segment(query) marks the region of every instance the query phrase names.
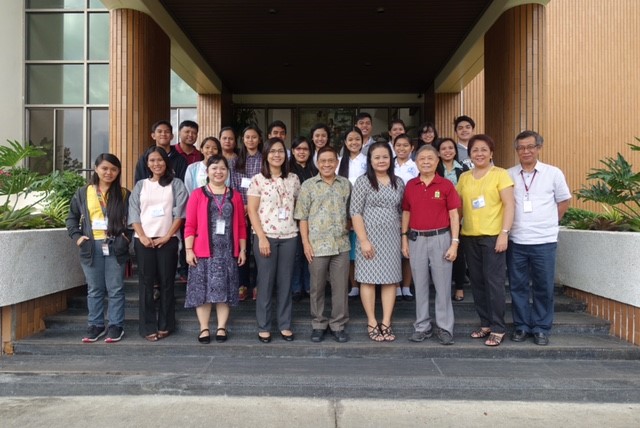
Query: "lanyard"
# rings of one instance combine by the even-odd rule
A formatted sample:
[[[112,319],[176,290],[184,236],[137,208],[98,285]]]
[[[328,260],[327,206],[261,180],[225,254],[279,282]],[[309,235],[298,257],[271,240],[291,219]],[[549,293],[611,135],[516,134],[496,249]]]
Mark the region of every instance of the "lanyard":
[[[99,188],[100,187],[96,185],[96,193],[101,209],[104,218],[106,218],[106,213],[107,209],[106,202],[105,198]]]
[[[528,185],[527,184],[524,177],[524,171],[522,170],[521,169],[520,173],[525,189],[526,193],[528,194],[534,180],[537,173],[537,169],[536,171],[535,169],[532,177]]]
[[[225,201],[228,189],[226,186],[225,189],[222,200],[222,203],[218,203],[218,201],[210,187],[209,188],[213,196],[213,199],[219,211],[221,218],[223,215],[223,208]]]

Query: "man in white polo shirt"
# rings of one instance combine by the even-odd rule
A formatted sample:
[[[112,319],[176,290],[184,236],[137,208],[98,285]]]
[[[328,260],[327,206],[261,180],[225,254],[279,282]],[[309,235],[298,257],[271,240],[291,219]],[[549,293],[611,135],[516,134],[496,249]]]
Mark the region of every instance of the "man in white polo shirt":
[[[567,210],[571,197],[564,175],[559,168],[539,162],[538,156],[543,144],[543,138],[535,131],[523,131],[515,138],[515,148],[521,163],[507,170],[514,183],[515,211],[514,221],[510,234],[507,255],[507,263],[512,305],[514,329],[510,338],[516,342],[524,342],[531,334],[536,345],[547,345],[554,314],[554,285],[557,239],[559,228],[559,221]],[[532,295],[532,303],[528,300]]]

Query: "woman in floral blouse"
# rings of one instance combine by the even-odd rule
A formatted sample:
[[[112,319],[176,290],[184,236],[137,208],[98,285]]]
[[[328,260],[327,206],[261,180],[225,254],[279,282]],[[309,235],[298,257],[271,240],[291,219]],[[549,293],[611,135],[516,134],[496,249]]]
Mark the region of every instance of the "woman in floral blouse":
[[[293,217],[295,201],[300,189],[299,177],[289,171],[286,148],[281,138],[271,138],[267,142],[262,153],[262,166],[261,173],[254,176],[247,192],[248,213],[254,233],[253,248],[258,271],[256,312],[259,340],[264,343],[271,342],[271,312],[273,289],[277,287],[277,320],[282,340],[291,341],[295,338],[291,328],[292,299],[290,286],[293,267],[291,261],[295,258],[298,230],[297,225]]]

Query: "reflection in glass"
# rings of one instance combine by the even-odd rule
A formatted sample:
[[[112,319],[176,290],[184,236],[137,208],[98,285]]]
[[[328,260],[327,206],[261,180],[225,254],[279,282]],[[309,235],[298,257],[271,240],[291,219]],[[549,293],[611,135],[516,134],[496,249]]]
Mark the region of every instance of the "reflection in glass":
[[[84,0],[27,0],[26,8],[29,9],[84,9]]]
[[[310,130],[317,124],[326,124],[331,130],[331,145],[338,150],[342,147],[342,134],[349,128],[353,126],[353,121],[355,114],[355,109],[349,108],[319,108],[301,108],[299,111],[299,135],[304,135],[311,139]]]
[[[53,171],[53,158],[54,122],[53,118],[54,114],[54,109],[28,109],[26,112],[27,116],[28,130],[28,140],[30,144],[41,147],[46,152],[46,156],[30,158],[28,168],[42,174],[47,174]]]
[[[172,70],[171,71],[171,95],[170,101],[172,106],[178,107],[183,106],[197,106],[197,93]]]
[[[109,104],[109,64],[91,64],[89,67],[89,104]]]
[[[109,113],[108,109],[91,109],[89,114],[90,116],[89,130],[90,142],[89,140],[90,150],[89,159],[92,165],[98,155],[109,152]]]
[[[291,135],[293,126],[292,119],[292,109],[268,109],[267,114],[267,126],[271,123],[276,120],[280,120],[285,124],[287,128],[287,132],[285,144],[286,147],[290,147],[290,142],[292,138],[296,138]],[[266,134],[267,130],[265,127],[264,131]]]
[[[61,65],[53,64],[51,65],[27,65],[28,87],[27,104],[83,104],[83,65]]]
[[[55,163],[54,168],[57,170],[77,170],[82,169],[84,164],[83,157],[83,113],[82,109],[57,109],[55,116],[56,125],[55,154]]]
[[[109,40],[110,36],[109,19],[109,13],[91,13],[89,16],[89,37],[88,35],[89,57],[90,60],[100,60],[109,61]]]
[[[178,142],[178,135],[179,125],[182,121],[189,120],[197,122],[197,108],[171,108],[171,117],[170,121],[173,127],[173,131],[174,137],[171,143],[176,145]],[[204,137],[199,134],[198,138],[201,139]]]
[[[27,59],[32,60],[83,60],[84,43],[84,15],[75,13],[32,13],[27,15],[28,36]]]

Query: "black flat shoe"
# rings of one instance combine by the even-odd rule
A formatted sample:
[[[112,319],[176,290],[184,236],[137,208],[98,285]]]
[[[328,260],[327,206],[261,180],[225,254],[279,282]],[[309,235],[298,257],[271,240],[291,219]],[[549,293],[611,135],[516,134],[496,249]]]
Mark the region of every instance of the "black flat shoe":
[[[522,342],[526,341],[526,340],[529,335],[529,333],[523,330],[516,329],[511,335],[511,340],[515,342]]]
[[[216,331],[216,337],[215,335],[216,341],[216,342],[221,343],[225,342],[226,341],[228,337],[226,328],[218,328]],[[219,331],[221,331],[225,334],[224,335],[218,334]]]
[[[207,336],[203,336],[201,335],[205,332],[209,333],[209,329],[202,329],[204,330],[200,331],[198,338],[198,341],[203,344],[209,344],[210,342],[210,334],[205,335]]]
[[[270,343],[272,338],[270,334],[267,336],[260,336],[260,334],[258,334],[258,338],[260,342],[265,343]]]
[[[549,342],[548,335],[544,333],[540,332],[537,332],[533,334],[533,336],[534,344],[542,346],[546,346]]]
[[[287,335],[286,335],[281,332],[282,333],[280,333],[283,340],[288,341],[292,341],[294,340],[294,336],[293,331],[291,334]]]

